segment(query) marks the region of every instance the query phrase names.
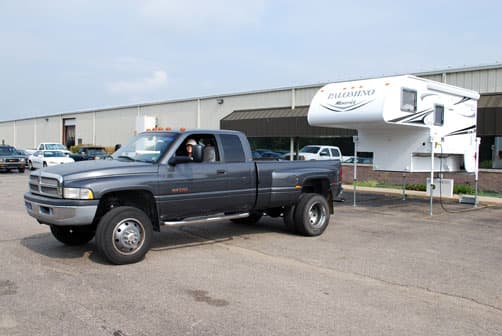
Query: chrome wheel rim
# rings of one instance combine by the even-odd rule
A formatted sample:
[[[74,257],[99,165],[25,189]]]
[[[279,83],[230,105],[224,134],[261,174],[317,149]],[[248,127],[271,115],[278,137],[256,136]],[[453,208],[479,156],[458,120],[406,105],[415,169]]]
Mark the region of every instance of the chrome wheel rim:
[[[145,238],[145,232],[143,224],[135,218],[128,218],[121,221],[114,227],[112,240],[114,248],[120,253],[124,255],[131,255],[136,253],[143,246]]]
[[[319,203],[314,203],[310,208],[308,212],[309,216],[309,222],[311,226],[312,227],[318,229],[316,228],[320,228],[323,226],[327,216],[326,211],[326,209]]]

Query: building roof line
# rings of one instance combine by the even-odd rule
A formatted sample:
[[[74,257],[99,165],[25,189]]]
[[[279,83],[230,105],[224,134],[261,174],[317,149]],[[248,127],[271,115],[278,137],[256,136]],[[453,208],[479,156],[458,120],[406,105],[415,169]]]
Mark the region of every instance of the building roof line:
[[[311,84],[265,89],[252,90],[232,93],[216,94],[204,96],[172,99],[160,101],[131,104],[100,108],[91,108],[47,115],[42,115],[10,120],[0,120],[0,123],[21,121],[35,119],[39,119],[55,117],[63,117],[68,115],[77,114],[97,112],[103,112],[123,109],[148,107],[157,105],[204,100],[216,99],[239,96],[264,93],[268,93],[300,89],[319,88],[327,84],[355,80],[360,80],[385,77],[391,77],[410,74],[406,73],[404,74],[397,74],[378,76],[363,77],[316,83],[317,84]],[[451,73],[466,72],[484,70],[498,69],[502,68],[502,63],[498,63],[492,64],[475,66],[448,68],[446,69],[412,73],[415,76],[424,76],[439,75]]]

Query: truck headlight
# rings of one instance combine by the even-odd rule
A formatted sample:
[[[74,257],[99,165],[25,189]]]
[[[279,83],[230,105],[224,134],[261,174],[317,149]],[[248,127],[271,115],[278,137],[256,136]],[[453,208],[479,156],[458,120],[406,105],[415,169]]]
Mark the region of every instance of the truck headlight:
[[[80,188],[64,188],[63,191],[63,198],[68,199],[77,199],[90,200],[94,199],[94,195],[90,189]]]

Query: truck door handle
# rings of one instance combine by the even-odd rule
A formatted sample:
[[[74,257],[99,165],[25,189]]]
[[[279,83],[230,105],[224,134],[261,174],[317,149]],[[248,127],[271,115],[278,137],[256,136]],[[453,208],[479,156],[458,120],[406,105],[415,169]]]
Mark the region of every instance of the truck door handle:
[[[226,170],[217,170],[217,175],[225,175],[226,174]]]

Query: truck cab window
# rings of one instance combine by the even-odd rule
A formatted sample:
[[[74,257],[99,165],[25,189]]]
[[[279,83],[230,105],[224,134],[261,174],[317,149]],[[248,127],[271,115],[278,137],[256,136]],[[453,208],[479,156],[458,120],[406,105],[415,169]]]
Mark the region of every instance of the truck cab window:
[[[202,162],[216,162],[220,161],[220,157],[216,140],[214,135],[208,134],[193,134],[186,137],[186,138],[176,151],[176,156],[190,156],[189,154],[188,141],[193,140],[197,144],[202,146],[203,153]]]
[[[226,134],[222,134],[220,137],[223,149],[225,162],[245,162],[245,156],[241,141],[238,136],[234,135]]]

